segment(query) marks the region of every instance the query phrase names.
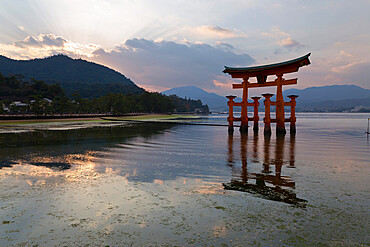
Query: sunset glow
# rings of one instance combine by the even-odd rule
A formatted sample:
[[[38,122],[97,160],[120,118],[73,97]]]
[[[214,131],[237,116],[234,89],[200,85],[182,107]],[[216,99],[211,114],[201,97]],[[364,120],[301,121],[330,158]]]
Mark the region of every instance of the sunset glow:
[[[353,4],[346,1],[312,1],[306,2],[268,1],[198,1],[194,2],[178,1],[174,2],[165,0],[153,2],[145,0],[133,1],[94,0],[80,1],[52,1],[40,0],[22,1],[22,9],[17,1],[6,0],[1,2],[0,15],[0,54],[15,59],[41,58],[55,54],[63,53],[74,58],[82,58],[109,66],[130,78],[139,85],[151,91],[162,90],[178,86],[194,85],[209,91],[225,94],[230,91],[231,81],[221,73],[224,65],[233,66],[243,66],[272,63],[294,58],[312,51],[312,66],[306,70],[302,70],[297,88],[338,84],[353,84],[366,88],[370,88],[368,81],[370,60],[368,56],[370,37],[368,30],[370,18],[367,12],[370,7],[369,1],[361,0]]]

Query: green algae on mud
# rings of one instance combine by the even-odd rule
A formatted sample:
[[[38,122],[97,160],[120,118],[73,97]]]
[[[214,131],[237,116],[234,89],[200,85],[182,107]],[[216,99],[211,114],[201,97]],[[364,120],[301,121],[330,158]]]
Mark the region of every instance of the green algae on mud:
[[[197,115],[183,115],[161,114],[139,114],[141,115],[131,116],[104,117],[84,118],[77,118],[55,119],[33,119],[27,120],[29,119],[19,120],[0,120],[0,126],[24,125],[31,124],[56,123],[55,124],[59,123],[64,124],[62,123],[66,123],[97,122],[104,122],[112,120],[164,120],[187,119],[196,119],[201,117]]]
[[[197,115],[181,115],[163,114],[149,114],[145,115],[131,116],[115,117],[103,118],[109,121],[110,119],[115,120],[172,120],[185,119],[189,119],[189,120],[201,118],[201,116]]]
[[[128,116],[105,118],[86,118],[64,119],[56,119],[34,120],[6,120],[0,121],[0,134],[4,134],[28,132],[48,130],[53,131],[74,130],[100,127],[107,128],[115,127],[124,126],[128,127],[137,124],[158,122],[165,121],[170,122],[174,120],[193,121],[200,119],[200,116],[190,115],[180,115],[158,114],[147,114],[143,115],[133,116]]]
[[[16,125],[34,124],[53,123],[64,123],[83,122],[100,122],[105,121],[99,118],[97,119],[91,119],[87,118],[85,119],[58,119],[32,120],[0,120],[0,126],[2,126],[7,125],[5,126]]]

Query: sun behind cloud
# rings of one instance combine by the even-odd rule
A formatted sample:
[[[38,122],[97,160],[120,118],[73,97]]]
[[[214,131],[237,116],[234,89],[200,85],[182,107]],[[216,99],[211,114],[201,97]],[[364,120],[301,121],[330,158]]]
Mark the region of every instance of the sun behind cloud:
[[[69,55],[74,57],[79,56],[88,57],[92,57],[94,51],[100,48],[100,46],[95,44],[82,44],[74,42],[60,36],[52,34],[41,34],[37,36],[27,36],[25,39],[13,42],[12,44],[0,44],[0,53],[6,56],[10,57],[14,59],[27,59],[40,58],[57,54],[61,53]]]

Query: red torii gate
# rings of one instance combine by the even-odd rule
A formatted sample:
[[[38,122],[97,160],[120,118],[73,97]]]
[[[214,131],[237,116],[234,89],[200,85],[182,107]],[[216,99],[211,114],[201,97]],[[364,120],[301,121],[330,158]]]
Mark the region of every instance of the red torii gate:
[[[289,120],[291,123],[291,133],[295,133],[295,98],[299,96],[291,96],[291,102],[284,102],[282,92],[282,86],[297,84],[297,78],[294,79],[284,80],[283,75],[288,73],[297,72],[299,68],[310,64],[309,58],[310,54],[291,60],[279,63],[250,67],[225,67],[224,73],[230,74],[232,78],[239,78],[243,79],[242,84],[233,84],[233,89],[243,88],[242,102],[238,103],[233,101],[236,96],[227,96],[229,99],[228,106],[229,104],[229,131],[233,131],[233,121],[241,121],[240,129],[242,133],[248,131],[248,120],[254,120],[254,130],[258,129],[258,101],[259,97],[253,97],[254,103],[248,103],[248,88],[277,86],[276,97],[276,102],[270,101],[271,94],[262,94],[265,98],[265,134],[271,134],[270,123],[272,122],[276,122],[276,133],[286,133],[285,126],[285,121]],[[233,106],[241,106],[241,118],[233,118]],[[284,106],[291,106],[291,110],[292,114],[290,119],[285,119]],[[247,112],[247,106],[254,106],[254,116],[252,119],[248,119]],[[270,119],[270,105],[276,106],[276,119]],[[273,81],[266,81],[269,75],[275,75],[278,77]],[[258,83],[253,83],[249,82],[249,78],[256,77]]]

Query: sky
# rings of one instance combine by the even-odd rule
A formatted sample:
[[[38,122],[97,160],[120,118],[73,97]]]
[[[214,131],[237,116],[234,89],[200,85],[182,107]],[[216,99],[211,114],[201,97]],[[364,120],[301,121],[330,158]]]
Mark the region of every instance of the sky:
[[[311,52],[311,65],[301,67],[298,73],[287,75],[287,78],[299,78],[297,85],[284,86],[285,89],[342,84],[351,84],[370,89],[370,0],[364,0],[312,0],[308,1],[290,0],[195,0],[191,1],[177,0],[0,0],[0,54],[15,59],[25,59],[40,58],[62,53],[75,58],[81,58],[108,66],[122,73],[140,86],[151,91],[161,91],[176,87],[192,85],[222,95],[241,93],[231,89],[231,84],[241,82],[223,73],[224,66],[249,66],[280,62],[296,58]],[[274,88],[262,88],[250,94],[257,95],[262,92],[274,92]]]

